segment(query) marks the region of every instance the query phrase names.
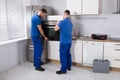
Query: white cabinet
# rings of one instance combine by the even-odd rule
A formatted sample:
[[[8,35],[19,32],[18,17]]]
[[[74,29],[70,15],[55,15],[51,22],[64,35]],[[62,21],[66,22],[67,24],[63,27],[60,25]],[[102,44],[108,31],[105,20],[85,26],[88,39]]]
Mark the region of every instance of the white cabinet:
[[[100,5],[99,0],[67,0],[66,3],[67,6],[65,7],[71,11],[71,15],[75,15],[86,14],[98,14],[99,12],[99,3]]]
[[[72,58],[72,62],[78,63],[82,63],[82,41],[78,40],[77,41],[73,41],[72,43],[71,50]]]
[[[103,54],[102,56],[103,52],[103,42],[99,42],[89,41],[83,41],[83,65],[88,66],[92,66],[93,64],[93,60],[96,59],[102,59]]]
[[[26,48],[26,41],[24,40],[19,42],[14,42],[7,44],[0,45],[0,72],[2,72],[10,68],[11,67],[12,67],[20,63],[24,63],[22,62],[26,61],[26,51],[27,53]]]
[[[110,61],[110,65],[111,67],[120,68],[120,43],[118,42],[105,42],[104,45],[104,59],[108,59]]]
[[[9,58],[8,53],[8,49],[7,45],[1,45],[0,48],[0,72],[4,71],[4,70],[8,69],[9,65],[8,67],[9,61],[8,56]]]
[[[81,63],[82,63],[82,41],[78,40],[77,41],[73,41],[72,44],[71,48],[72,62]],[[59,55],[60,54],[59,51],[59,45],[60,45],[59,41],[48,41],[48,58],[51,59],[56,60],[60,60]]]
[[[67,9],[71,11],[71,15],[77,15],[81,14],[81,7],[82,9],[81,5],[81,1],[83,0],[67,0],[66,4],[67,2],[66,6],[67,4]]]
[[[9,67],[11,67],[17,64],[18,64],[20,56],[19,56],[18,52],[18,48],[17,43],[13,43],[9,45],[8,46],[9,55],[8,53],[9,57]]]
[[[48,41],[48,59],[59,60],[59,41]]]
[[[99,12],[99,0],[82,0],[82,14],[98,14]]]

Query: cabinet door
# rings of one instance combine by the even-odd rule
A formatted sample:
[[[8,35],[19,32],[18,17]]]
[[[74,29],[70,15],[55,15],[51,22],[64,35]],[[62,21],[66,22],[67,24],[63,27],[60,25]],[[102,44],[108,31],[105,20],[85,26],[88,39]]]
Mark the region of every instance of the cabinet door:
[[[110,61],[110,67],[120,68],[120,43],[106,42],[104,44],[104,59],[106,59]]]
[[[9,63],[8,60],[9,62],[8,57],[9,57],[8,54],[8,46],[7,45],[4,45],[0,46],[0,72],[1,72],[9,68],[8,63]]]
[[[9,67],[11,67],[15,65],[19,62],[18,59],[19,59],[18,50],[17,43],[13,43],[9,45],[8,44],[8,48],[9,54],[8,52],[9,56]]]
[[[82,14],[98,14],[99,12],[99,0],[82,0]]]
[[[120,68],[120,58],[108,57],[105,56],[104,58],[105,60],[109,60],[110,62],[110,67],[119,68]]]
[[[82,63],[82,41],[73,41],[72,44],[71,50],[72,58],[72,62],[81,63]]]
[[[59,41],[48,41],[48,58],[51,59],[55,60],[59,60]]]
[[[95,59],[102,59],[103,49],[103,42],[96,42],[88,41],[84,41],[83,44],[83,65],[92,66],[94,58]]]
[[[74,15],[81,14],[81,1],[83,0],[67,0],[66,4],[67,2],[67,9],[71,11],[71,15]]]
[[[120,58],[120,48],[112,47],[106,47],[105,45],[104,50],[104,56],[109,57]]]

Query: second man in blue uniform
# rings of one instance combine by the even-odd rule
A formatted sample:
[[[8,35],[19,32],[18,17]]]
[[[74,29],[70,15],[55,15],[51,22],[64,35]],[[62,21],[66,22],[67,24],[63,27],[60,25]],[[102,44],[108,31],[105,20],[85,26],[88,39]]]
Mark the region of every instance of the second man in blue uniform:
[[[68,71],[66,70],[71,70],[72,61],[71,56],[70,50],[72,41],[72,31],[73,25],[70,19],[70,11],[69,10],[65,10],[64,13],[64,17],[63,15],[64,19],[58,23],[57,24],[55,27],[55,31],[61,30],[60,31],[60,47],[59,52],[60,50],[60,55],[61,69],[55,73],[60,74],[64,74]]]

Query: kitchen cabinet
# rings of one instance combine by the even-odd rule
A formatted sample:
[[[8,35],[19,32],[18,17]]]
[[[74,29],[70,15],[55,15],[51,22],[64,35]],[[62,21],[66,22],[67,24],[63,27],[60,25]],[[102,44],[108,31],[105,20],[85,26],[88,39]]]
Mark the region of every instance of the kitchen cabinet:
[[[82,11],[81,7],[82,9],[81,4],[82,0],[67,0],[66,3],[67,7],[66,5],[66,8],[71,11],[71,15],[80,15],[81,13],[81,9]]]
[[[105,42],[104,45],[104,59],[106,59],[110,61],[110,65],[111,67],[120,68],[120,42]]]
[[[17,51],[18,51],[18,48],[17,43],[13,43],[9,45],[8,46],[9,55],[8,53],[9,57],[9,67],[11,67],[15,65],[19,62],[19,57],[20,57]]]
[[[82,41],[78,40],[76,40],[72,42],[71,51],[72,58],[72,62],[78,63],[82,63]],[[59,41],[48,41],[48,58],[51,59],[56,60],[60,60],[59,57]]]
[[[0,72],[4,71],[4,70],[8,69],[9,65],[8,67],[9,61],[8,56],[9,58],[8,53],[8,46],[6,45],[1,45],[0,48]]]
[[[82,0],[82,14],[98,14],[99,12],[99,0]]]
[[[78,63],[82,64],[82,41],[80,40],[76,40],[72,42],[71,51],[72,58],[72,62]]]
[[[67,7],[66,5],[66,8],[71,11],[71,15],[75,15],[88,14],[98,14],[99,12],[99,3],[100,5],[99,0],[67,0],[66,3]]]
[[[103,42],[87,41],[83,41],[83,65],[88,66],[92,66],[93,64],[93,60],[96,59],[102,59],[103,53]]]
[[[48,41],[48,59],[59,60],[59,41]]]
[[[19,41],[6,44],[0,45],[0,72],[2,72],[20,63],[22,63],[26,61],[26,52],[27,54],[26,48],[27,44],[26,46],[26,40],[22,40],[24,41]]]

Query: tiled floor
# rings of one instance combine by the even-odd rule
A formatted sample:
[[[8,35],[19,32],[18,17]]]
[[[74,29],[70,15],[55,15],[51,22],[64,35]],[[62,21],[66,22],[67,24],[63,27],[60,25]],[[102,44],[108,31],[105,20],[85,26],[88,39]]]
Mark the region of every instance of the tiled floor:
[[[35,71],[32,63],[26,62],[21,65],[18,65],[14,67],[13,67],[7,71],[6,71],[2,73],[0,73],[0,80],[120,80],[120,72],[111,72],[108,74],[93,73],[91,69],[87,69],[78,67],[72,67],[72,71],[68,71],[68,73],[64,75],[65,74],[61,75],[57,75],[56,72],[55,74],[56,70],[59,70],[59,66],[61,66],[56,64],[50,63],[43,65],[43,67],[47,70],[44,72]]]

